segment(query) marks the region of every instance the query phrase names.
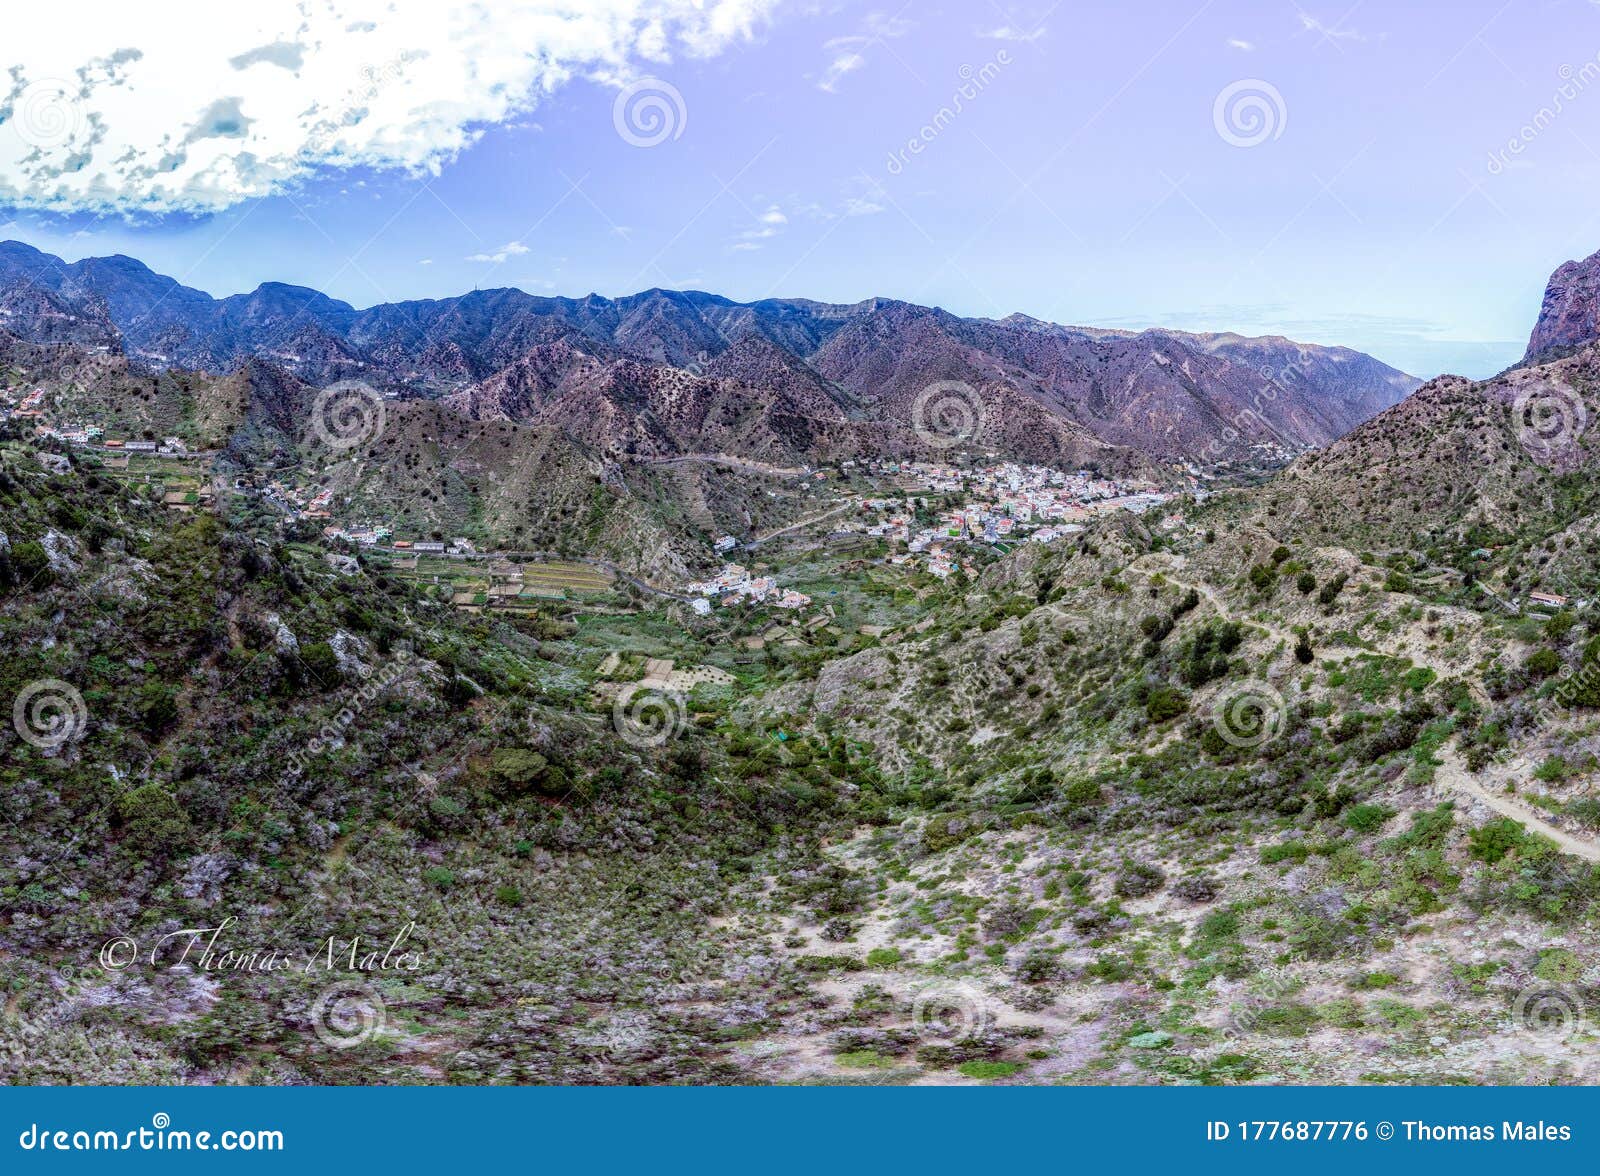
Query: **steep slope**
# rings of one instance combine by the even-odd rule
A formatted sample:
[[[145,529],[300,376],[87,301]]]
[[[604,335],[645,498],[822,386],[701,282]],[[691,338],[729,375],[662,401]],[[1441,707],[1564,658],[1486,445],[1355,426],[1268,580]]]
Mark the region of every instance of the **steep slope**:
[[[1583,260],[1567,262],[1558,268],[1550,278],[1526,354],[1527,358],[1532,359],[1553,348],[1571,348],[1600,338],[1600,251]]]
[[[1263,495],[1265,509],[1275,514],[1277,526],[1354,545],[1432,551],[1441,559],[1460,566],[1475,551],[1538,540],[1583,518],[1594,498],[1595,474],[1600,468],[1600,435],[1590,426],[1600,408],[1600,348],[1590,345],[1565,358],[1476,383],[1457,377],[1442,377],[1326,448],[1289,466]],[[1500,561],[1515,564],[1508,550]]]

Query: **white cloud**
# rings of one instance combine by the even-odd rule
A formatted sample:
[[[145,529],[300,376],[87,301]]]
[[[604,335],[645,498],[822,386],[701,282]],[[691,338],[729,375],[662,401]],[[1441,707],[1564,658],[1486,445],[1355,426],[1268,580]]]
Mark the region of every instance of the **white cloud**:
[[[904,36],[915,27],[914,22],[898,16],[890,17],[880,13],[870,13],[865,19],[862,32],[828,39],[823,46],[830,59],[817,82],[818,88],[830,93],[836,93],[840,82],[845,76],[863,68],[869,62],[863,50],[887,40]]]
[[[1024,43],[1031,43],[1046,34],[1046,27],[1041,25],[1030,31],[1024,31],[1010,25],[1003,25],[986,31],[980,31],[978,35],[985,39]]]
[[[70,14],[38,4],[7,11],[4,73],[0,73],[0,203],[62,211],[207,212],[282,190],[321,165],[434,172],[493,125],[522,119],[547,94],[576,77],[620,85],[645,73],[661,74],[685,57],[708,57],[751,36],[780,0],[521,0],[517,3],[458,6],[431,0],[258,0],[247,7],[174,0],[158,5],[132,5],[116,0],[78,0]]]
[[[520,241],[511,241],[495,250],[473,254],[467,257],[467,261],[499,264],[505,262],[509,257],[527,254],[530,249]]]
[[[1235,38],[1229,38],[1226,43],[1229,47],[1239,51],[1248,52],[1254,51],[1256,47],[1254,43],[1246,40]]]
[[[830,93],[837,92],[839,82],[848,74],[859,70],[866,65],[868,59],[848,46],[861,43],[859,38],[837,38],[826,43],[823,47],[832,53],[832,58],[817,84],[819,88]]]
[[[1317,33],[1325,40],[1346,40],[1359,42],[1371,39],[1357,30],[1345,27],[1341,21],[1338,25],[1330,26],[1303,12],[1299,14],[1300,23],[1305,31]]]
[[[777,236],[788,223],[788,217],[777,204],[772,204],[762,213],[757,216],[757,227],[745,230],[740,235],[741,241],[733,247],[745,252],[759,248],[758,242]]]

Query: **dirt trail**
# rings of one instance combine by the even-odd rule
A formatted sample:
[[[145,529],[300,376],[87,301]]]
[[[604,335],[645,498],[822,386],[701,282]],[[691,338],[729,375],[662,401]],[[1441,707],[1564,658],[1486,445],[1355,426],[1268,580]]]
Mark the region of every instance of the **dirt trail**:
[[[809,516],[786,526],[759,536],[744,545],[746,550],[752,549],[774,538],[815,524],[833,516],[844,512],[856,506],[855,500],[850,499],[820,513]]]
[[[1437,786],[1463,794],[1479,801],[1504,816],[1516,821],[1554,842],[1562,851],[1590,861],[1600,862],[1600,845],[1573,835],[1548,822],[1531,806],[1506,794],[1494,792],[1477,776],[1467,768],[1453,738],[1435,753],[1439,762],[1434,779]],[[1207,600],[1225,620],[1233,618],[1225,602],[1207,584],[1177,579],[1170,567],[1161,571],[1170,583],[1184,589],[1192,588]],[[1245,623],[1259,626],[1281,640],[1291,643],[1296,639],[1292,634],[1257,620],[1240,618]],[[1428,666],[1443,678],[1447,671],[1445,667]],[[1472,683],[1474,695],[1486,702],[1479,687]],[[1428,664],[1414,658],[1421,665]]]
[[[1436,757],[1441,761],[1435,772],[1435,784],[1466,794],[1483,803],[1502,815],[1520,823],[1556,843],[1561,850],[1589,861],[1600,862],[1600,846],[1573,836],[1545,820],[1530,806],[1503,793],[1494,793],[1467,769],[1459,754],[1455,741],[1451,741],[1436,752]]]

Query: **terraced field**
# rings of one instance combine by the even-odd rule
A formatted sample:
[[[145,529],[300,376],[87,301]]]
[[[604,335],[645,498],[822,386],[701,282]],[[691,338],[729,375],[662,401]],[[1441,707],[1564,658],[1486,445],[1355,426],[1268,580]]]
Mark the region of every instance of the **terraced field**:
[[[550,592],[569,592],[602,593],[612,590],[614,577],[604,569],[585,564],[568,562],[523,563],[523,583],[525,592],[531,590],[538,594]]]

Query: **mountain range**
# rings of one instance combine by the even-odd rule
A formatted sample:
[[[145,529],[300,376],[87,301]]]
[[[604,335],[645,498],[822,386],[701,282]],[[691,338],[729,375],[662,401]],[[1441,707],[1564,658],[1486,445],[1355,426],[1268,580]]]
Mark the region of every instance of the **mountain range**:
[[[1277,462],[1335,439],[1412,392],[1419,381],[1360,352],[1282,339],[1069,327],[1017,315],[998,320],[966,318],[935,308],[880,297],[845,306],[791,298],[742,303],[703,292],[654,289],[618,299],[536,297],[512,288],[358,308],[307,288],[267,282],[250,293],[217,299],[122,255],[69,262],[15,241],[0,243],[0,329],[30,344],[71,344],[125,357],[134,371],[228,374],[247,366],[273,368],[308,386],[355,378],[400,396],[436,399],[470,419],[556,426],[607,459],[715,451],[757,458],[807,461],[861,455],[928,455],[947,446],[917,433],[918,400],[931,385],[954,386],[967,427],[957,438],[966,447],[1019,458],[1147,474],[1174,463]]]
[[[264,356],[229,357],[215,373],[129,360],[95,298],[19,285],[6,305],[34,337],[0,333],[0,368],[33,372],[53,419],[79,420],[91,409],[206,439],[184,480],[215,487],[219,510],[185,510],[152,475],[36,433],[26,416],[0,422],[0,695],[16,705],[0,732],[0,884],[10,989],[0,1081],[51,1083],[517,1083],[1560,1084],[1588,1076],[1591,1034],[1536,1031],[1529,996],[1589,1008],[1600,897],[1600,618],[1591,604],[1600,577],[1600,345],[1567,294],[1548,301],[1529,360],[1488,381],[1442,377],[1266,479],[1228,479],[1144,513],[1105,510],[1053,542],[963,544],[963,568],[945,579],[891,545],[839,543],[829,520],[858,502],[849,481],[716,454],[624,462],[595,451],[621,430],[636,447],[846,445],[911,434],[807,358],[865,322],[846,322],[817,347],[751,332],[679,368],[573,331],[529,346],[481,379],[398,391],[360,443],[318,446],[316,381]],[[220,944],[390,942],[404,918],[417,969],[355,985],[310,968],[217,969],[205,983],[147,953],[123,970],[95,953],[110,928],[145,946],[231,913]],[[454,560],[345,547],[250,488],[270,479],[328,495],[335,520],[393,519],[397,534],[467,535],[586,562]],[[717,535],[736,518],[756,546],[739,560],[811,598],[808,617],[742,603],[695,611],[679,592],[686,534]],[[938,319],[951,339],[1030,339],[1042,352],[1158,338]],[[925,378],[953,370],[924,316],[907,307],[897,352]],[[625,572],[610,588],[525,596],[516,577],[586,574],[596,564]],[[1246,340],[1188,337],[1170,345],[1236,367]],[[1013,394],[1113,453],[1128,452],[1038,400],[1035,386]]]

